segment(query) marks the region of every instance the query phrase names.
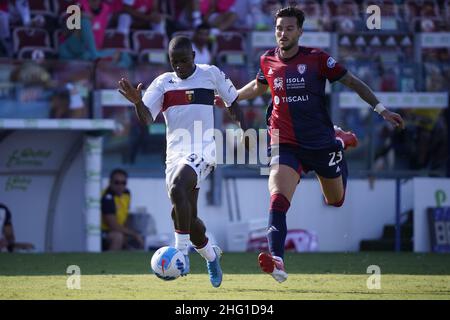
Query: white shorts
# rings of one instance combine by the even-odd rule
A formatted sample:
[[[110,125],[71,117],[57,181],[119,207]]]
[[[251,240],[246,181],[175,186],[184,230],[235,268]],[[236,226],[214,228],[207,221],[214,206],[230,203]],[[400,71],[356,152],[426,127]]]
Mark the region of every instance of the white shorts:
[[[197,181],[196,188],[200,188],[200,183],[205,180],[208,175],[215,169],[216,163],[212,161],[208,161],[198,154],[192,152],[189,156],[184,155],[179,157],[173,160],[166,164],[166,168],[165,172],[166,176],[166,186],[169,191],[169,187],[175,178],[175,174],[177,173],[177,170],[180,165],[187,165],[191,167],[196,173],[197,177]]]

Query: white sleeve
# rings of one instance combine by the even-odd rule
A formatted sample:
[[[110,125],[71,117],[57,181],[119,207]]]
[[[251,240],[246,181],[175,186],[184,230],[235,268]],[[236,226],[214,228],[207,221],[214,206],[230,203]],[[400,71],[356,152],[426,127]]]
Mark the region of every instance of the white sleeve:
[[[144,104],[149,110],[152,116],[153,120],[155,120],[162,108],[164,92],[163,83],[160,78],[156,78],[147,89],[144,94],[142,100]]]
[[[231,80],[227,77],[223,71],[219,70],[216,66],[212,66],[211,69],[215,80],[216,88],[220,97],[222,98],[228,108],[236,100],[238,96],[237,91]]]

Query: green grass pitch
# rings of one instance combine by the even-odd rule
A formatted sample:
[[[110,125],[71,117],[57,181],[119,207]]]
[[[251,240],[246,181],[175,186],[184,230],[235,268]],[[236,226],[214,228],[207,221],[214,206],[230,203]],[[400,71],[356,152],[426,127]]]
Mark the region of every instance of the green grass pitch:
[[[233,299],[237,300],[318,299],[450,299],[450,254],[427,254],[375,252],[369,253],[312,253],[304,254],[288,253],[285,258],[286,266],[289,276],[286,282],[278,284],[268,275],[261,273],[257,264],[257,253],[224,253],[222,260],[224,275],[221,288],[213,288],[209,282],[205,262],[197,253],[191,253],[191,275],[169,282],[165,282],[155,277],[150,271],[150,260],[153,252],[123,252],[98,254],[82,253],[44,254],[0,254],[0,300],[13,299],[127,299],[198,300],[222,300]],[[67,289],[66,282],[69,276],[66,272],[68,265],[78,265],[81,270],[81,289]],[[369,275],[366,268],[371,265],[378,265],[381,270],[381,289],[367,289],[367,280]]]

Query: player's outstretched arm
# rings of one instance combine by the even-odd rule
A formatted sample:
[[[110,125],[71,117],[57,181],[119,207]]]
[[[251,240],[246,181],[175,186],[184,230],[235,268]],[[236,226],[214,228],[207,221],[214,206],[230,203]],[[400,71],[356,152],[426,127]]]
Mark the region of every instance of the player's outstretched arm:
[[[389,122],[396,127],[403,129],[404,127],[404,122],[402,118],[399,114],[390,111],[383,106],[376,97],[372,90],[361,80],[349,71],[338,81],[356,92],[360,97],[374,108],[374,111],[378,112],[385,120]]]
[[[152,117],[148,109],[145,105],[142,100],[142,93],[143,84],[140,82],[136,88],[133,87],[127,79],[123,78],[119,81],[119,87],[118,91],[129,101],[135,105],[135,111],[138,118],[141,124],[147,125],[153,122]]]
[[[238,97],[238,101],[246,100],[249,99],[253,99],[264,94],[267,90],[268,86],[254,79],[246,85],[240,89],[238,91],[239,96]]]
[[[239,125],[241,129],[245,131],[248,129],[243,112],[238,103],[237,104],[237,99],[229,106],[231,107],[226,108],[232,120]]]
[[[242,110],[237,102],[237,98],[231,105],[230,107],[226,108],[232,120],[238,124],[245,134],[248,128],[243,111]],[[247,150],[251,150],[252,146],[250,141],[249,139],[245,139],[245,135],[243,133],[242,138],[242,144],[243,142],[246,149]]]
[[[237,89],[238,95],[237,101],[252,99],[256,98],[256,97],[264,94],[267,90],[268,86],[261,83],[256,80],[253,80],[250,82],[242,88],[238,90]],[[216,95],[214,103],[216,106],[225,107],[225,104],[220,96]]]

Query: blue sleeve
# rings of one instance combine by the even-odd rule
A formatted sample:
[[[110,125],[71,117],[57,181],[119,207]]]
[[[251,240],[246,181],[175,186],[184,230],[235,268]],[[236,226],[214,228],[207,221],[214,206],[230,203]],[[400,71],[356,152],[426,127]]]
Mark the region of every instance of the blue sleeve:
[[[114,200],[114,198],[111,194],[107,193],[102,197],[101,204],[101,213],[104,214],[116,214],[116,208]]]

